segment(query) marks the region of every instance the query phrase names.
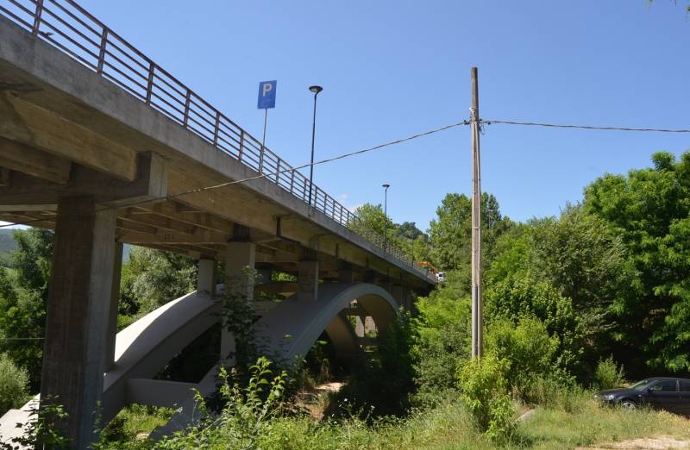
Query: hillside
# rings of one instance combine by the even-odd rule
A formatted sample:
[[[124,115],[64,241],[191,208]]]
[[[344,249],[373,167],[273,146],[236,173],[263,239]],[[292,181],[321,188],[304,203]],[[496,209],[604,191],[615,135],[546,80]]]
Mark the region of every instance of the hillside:
[[[17,245],[13,237],[13,229],[0,229],[0,261],[6,260],[9,253],[16,249]]]

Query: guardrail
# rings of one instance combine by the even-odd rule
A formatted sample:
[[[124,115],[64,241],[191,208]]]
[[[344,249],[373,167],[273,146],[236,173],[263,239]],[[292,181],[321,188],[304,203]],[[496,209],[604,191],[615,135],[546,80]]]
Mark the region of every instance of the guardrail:
[[[430,278],[426,269],[414,262],[411,257],[385,240],[383,236],[367,228],[360,219],[316,185],[311,186],[308,178],[288,164],[222,113],[85,10],[72,0],[8,0],[0,9],[0,13],[38,37],[66,53],[82,64],[113,83],[223,152],[267,178],[289,193],[306,202],[312,188],[312,206],[339,224],[353,230],[393,257],[418,272]]]

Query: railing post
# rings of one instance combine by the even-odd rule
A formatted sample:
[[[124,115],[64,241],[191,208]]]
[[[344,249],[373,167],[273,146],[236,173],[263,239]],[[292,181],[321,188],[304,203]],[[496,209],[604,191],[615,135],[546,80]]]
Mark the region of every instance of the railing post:
[[[276,184],[279,184],[280,170],[281,170],[280,165],[281,167],[281,159],[279,158],[277,159],[276,170],[276,174],[275,178]]]
[[[214,137],[213,144],[216,148],[218,145],[219,126],[220,124],[220,111],[217,110],[216,113],[214,131]]]
[[[44,0],[37,0],[36,5],[36,11],[34,17],[34,22],[32,30],[32,34],[35,36],[38,35],[41,19],[42,14],[43,10],[43,6]]]
[[[153,80],[154,76],[155,64],[151,60],[150,62],[149,71],[147,85],[146,100],[145,104],[150,105],[151,103],[152,94],[153,86]]]
[[[186,129],[187,128],[190,108],[191,96],[191,90],[187,89],[186,95],[185,98],[185,106],[183,120],[183,125]]]
[[[244,135],[245,133],[243,129],[241,129],[240,136],[240,143],[238,151],[239,151],[238,156],[238,161],[242,161],[244,145],[244,141],[245,139]]]
[[[290,185],[290,193],[294,195],[294,185],[295,169],[291,170]]]
[[[108,28],[104,27],[101,36],[101,40],[98,59],[97,72],[100,76],[103,72],[104,62],[107,43],[108,37]]]

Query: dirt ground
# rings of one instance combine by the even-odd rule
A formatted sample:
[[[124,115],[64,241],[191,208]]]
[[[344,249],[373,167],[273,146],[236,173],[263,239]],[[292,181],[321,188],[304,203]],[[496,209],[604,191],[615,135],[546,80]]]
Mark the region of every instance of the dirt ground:
[[[690,440],[679,440],[667,437],[656,437],[652,438],[647,438],[635,439],[611,443],[598,444],[597,446],[591,447],[579,447],[575,450],[608,450],[612,449],[621,450],[631,450],[652,449],[659,450],[682,449],[690,449]]]

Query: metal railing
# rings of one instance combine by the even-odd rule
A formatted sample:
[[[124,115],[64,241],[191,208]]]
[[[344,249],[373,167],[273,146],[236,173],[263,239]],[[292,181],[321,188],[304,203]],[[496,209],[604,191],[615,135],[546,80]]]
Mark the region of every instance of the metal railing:
[[[213,106],[187,87],[72,0],[4,0],[0,7],[0,13],[36,36],[71,56],[76,60],[215,147],[260,174],[267,174],[266,178],[306,203],[309,196],[309,179],[275,154]],[[312,206],[340,225],[353,230],[407,266],[428,277],[426,269],[414,262],[410,256],[384,240],[383,236],[366,227],[359,218],[314,184],[312,188]]]

